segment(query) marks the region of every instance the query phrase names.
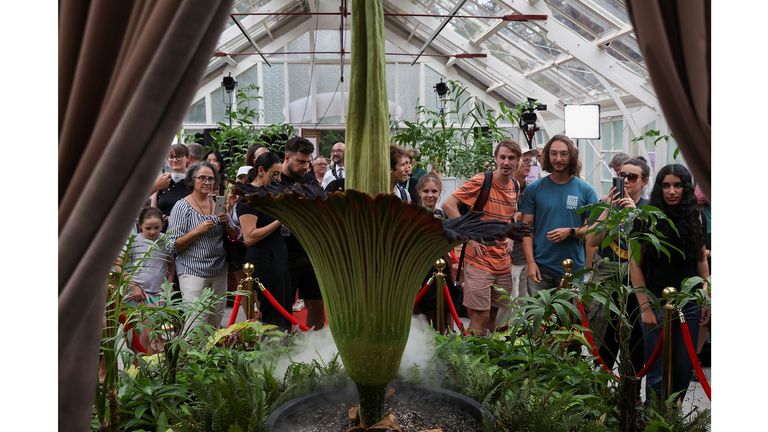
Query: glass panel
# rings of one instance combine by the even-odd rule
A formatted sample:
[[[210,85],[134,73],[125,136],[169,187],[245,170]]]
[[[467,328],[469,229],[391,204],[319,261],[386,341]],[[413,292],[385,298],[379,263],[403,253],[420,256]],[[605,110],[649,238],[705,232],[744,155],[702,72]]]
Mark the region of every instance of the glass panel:
[[[542,72],[538,74],[532,75],[531,80],[535,82],[556,96],[560,98],[572,97],[572,95],[568,93],[564,90],[562,85],[554,81]]]
[[[285,107],[285,65],[282,63],[271,63],[273,67],[264,66],[263,70],[264,76],[263,82],[264,86],[263,92],[264,98],[264,122],[268,124],[280,123],[286,120],[283,111]]]
[[[416,121],[416,106],[423,103],[419,99],[419,72],[420,66],[418,63],[412,67],[409,63],[397,63],[398,78],[397,87],[399,94],[399,104],[402,110],[401,120]]]
[[[310,81],[310,64],[288,64],[288,77],[289,101],[293,102],[299,99],[305,98],[309,95]]]
[[[616,49],[630,59],[642,64],[643,63],[643,59],[641,54],[637,43],[632,36],[627,35],[615,40],[611,43],[610,47]]]
[[[205,98],[202,98],[197,101],[191,105],[184,120],[184,123],[206,123],[205,114]]]
[[[522,45],[517,46],[511,43],[507,40],[497,35],[493,35],[484,43],[484,47],[489,50],[490,53],[519,71],[526,72],[536,67],[543,62],[537,58],[532,54],[533,50],[530,45],[520,40]]]
[[[595,34],[588,30],[583,27],[566,15],[556,8],[551,9],[552,16],[558,21],[573,31],[577,33],[581,36],[590,41],[594,41],[596,38]]]
[[[615,17],[628,24],[632,23],[631,22],[625,2],[620,0],[591,0],[597,4],[608,12],[614,15]]]
[[[328,92],[332,93],[341,89],[340,84],[340,80],[339,65],[320,64],[315,66],[316,82],[316,92],[319,94]]]
[[[243,88],[250,84],[258,85],[258,68],[256,64],[241,73],[235,77],[237,84],[237,88]]]
[[[562,52],[552,44],[547,44],[544,37],[530,27],[518,22],[513,22],[506,27],[501,29],[498,34],[506,39],[510,43],[519,47],[530,54],[545,60],[550,60],[554,57],[559,56]]]
[[[562,13],[561,17],[575,22],[594,35],[601,36],[608,31],[617,29],[610,22],[598,15],[590,9],[575,1],[556,1],[548,0],[547,3],[553,8],[558,10]]]
[[[305,33],[300,36],[294,40],[288,43],[287,48],[287,52],[306,52],[310,51],[309,37],[309,33]]]
[[[328,30],[319,30],[316,32],[315,51],[323,52],[327,51],[340,52],[340,36],[338,31]],[[340,54],[317,54],[316,57],[324,59],[331,58],[338,58]]]
[[[576,83],[583,87],[582,92],[589,95],[593,99],[598,99],[598,95],[606,94],[606,91],[591,71],[591,69],[583,63],[577,60],[572,60],[562,64],[558,67],[558,71],[572,80]]]

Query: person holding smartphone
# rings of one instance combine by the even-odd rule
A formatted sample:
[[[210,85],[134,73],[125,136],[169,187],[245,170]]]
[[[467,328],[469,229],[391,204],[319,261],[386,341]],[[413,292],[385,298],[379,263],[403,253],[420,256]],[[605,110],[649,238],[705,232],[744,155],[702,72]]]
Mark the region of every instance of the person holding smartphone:
[[[621,283],[627,283],[619,279],[628,275],[629,253],[625,239],[619,237],[606,247],[600,248],[605,235],[605,232],[597,234],[587,234],[587,244],[596,248],[593,258],[592,282],[600,283],[607,280],[614,279]],[[619,192],[616,187],[612,187],[608,195],[613,208],[635,208],[636,206],[648,204],[648,200],[641,198],[642,191],[648,183],[650,168],[644,158],[639,157],[628,160],[618,168],[618,177],[614,178],[622,188]],[[588,316],[593,335],[601,356],[609,367],[613,367],[619,347],[617,331],[619,317],[605,308],[597,302],[591,302]],[[638,300],[635,295],[630,295],[627,301],[627,310],[630,315],[631,332],[630,341],[632,365],[637,373],[643,366],[643,336],[640,324],[640,314]],[[599,216],[595,223],[605,220],[611,210],[606,208]],[[618,295],[614,292],[613,301],[618,302]],[[605,196],[602,201],[608,200]]]
[[[214,200],[210,197],[218,179],[218,174],[213,164],[205,161],[194,164],[187,170],[185,181],[191,190],[189,195],[177,201],[171,212],[167,233],[170,240],[169,250],[174,252],[176,268],[183,300],[188,303],[195,300],[201,295],[203,288],[211,288],[215,295],[223,295],[227,290],[227,264],[224,246],[224,230],[233,235],[237,235],[237,231],[226,212],[216,213]],[[197,325],[204,319],[217,330],[221,324],[225,303],[222,299],[206,317],[201,317],[189,325]]]

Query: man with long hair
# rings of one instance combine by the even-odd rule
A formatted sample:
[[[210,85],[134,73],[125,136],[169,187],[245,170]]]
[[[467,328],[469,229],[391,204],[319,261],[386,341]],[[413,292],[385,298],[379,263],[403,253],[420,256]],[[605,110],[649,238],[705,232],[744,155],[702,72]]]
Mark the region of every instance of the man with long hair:
[[[592,186],[578,177],[581,167],[578,157],[578,150],[570,138],[560,134],[552,137],[543,149],[542,168],[552,174],[536,181],[529,185],[521,200],[520,209],[524,221],[533,227],[533,237],[523,237],[523,249],[528,267],[528,291],[533,294],[542,289],[557,287],[563,274],[562,261],[568,257],[574,261],[574,271],[584,269],[585,255],[583,238],[588,228],[584,215],[577,214],[578,208],[598,202],[597,194]]]

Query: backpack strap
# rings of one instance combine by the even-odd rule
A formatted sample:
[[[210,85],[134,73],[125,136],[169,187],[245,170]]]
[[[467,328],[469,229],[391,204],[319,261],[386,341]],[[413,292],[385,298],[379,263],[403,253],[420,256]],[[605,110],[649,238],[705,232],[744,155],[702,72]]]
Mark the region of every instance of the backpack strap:
[[[482,211],[489,197],[492,184],[493,172],[489,170],[485,172],[484,182],[479,194],[472,208],[472,211]],[[459,259],[455,284],[459,285],[466,251],[467,243],[463,243]]]

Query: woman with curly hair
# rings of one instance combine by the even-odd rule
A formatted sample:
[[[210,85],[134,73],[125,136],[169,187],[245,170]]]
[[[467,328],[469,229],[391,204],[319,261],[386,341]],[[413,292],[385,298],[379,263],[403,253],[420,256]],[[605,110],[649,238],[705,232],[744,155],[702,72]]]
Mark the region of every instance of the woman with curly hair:
[[[706,279],[710,276],[705,251],[705,227],[698,209],[691,173],[681,164],[671,164],[663,167],[658,173],[651,194],[650,204],[663,211],[669,220],[659,220],[657,228],[677,250],[669,248],[669,257],[648,244],[643,244],[640,262],[631,261],[629,270],[634,288],[643,287],[658,298],[662,298],[662,290],[668,286],[680,290],[683,280],[696,276]],[[672,392],[681,392],[678,398],[683,399],[692,377],[692,365],[685,347],[679,323],[676,319],[672,324],[674,358]],[[641,310],[641,318],[643,330],[646,361],[654,349],[660,336],[663,321],[660,307],[655,307],[644,292],[638,292],[637,297]],[[689,302],[682,309],[695,345],[698,335],[699,322],[709,322],[709,310],[698,306],[695,302]],[[657,399],[661,398],[662,370],[661,361],[657,360],[647,375],[647,394],[655,393]],[[695,288],[706,290],[706,285]],[[675,225],[677,233],[673,228],[670,221]]]

